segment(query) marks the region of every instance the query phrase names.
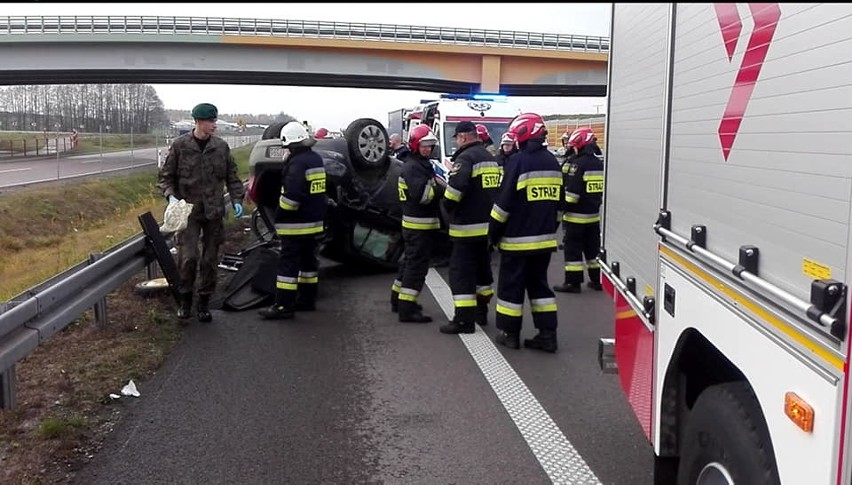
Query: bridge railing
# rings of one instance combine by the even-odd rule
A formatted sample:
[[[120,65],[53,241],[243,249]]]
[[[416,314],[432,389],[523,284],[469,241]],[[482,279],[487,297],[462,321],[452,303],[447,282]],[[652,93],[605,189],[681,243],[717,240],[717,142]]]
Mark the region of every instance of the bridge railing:
[[[173,35],[240,35],[334,39],[443,44],[550,50],[564,50],[588,52],[607,52],[609,48],[609,37],[493,30],[385,24],[294,20],[217,18],[209,17],[115,16],[0,16],[0,35],[67,34],[136,34]]]

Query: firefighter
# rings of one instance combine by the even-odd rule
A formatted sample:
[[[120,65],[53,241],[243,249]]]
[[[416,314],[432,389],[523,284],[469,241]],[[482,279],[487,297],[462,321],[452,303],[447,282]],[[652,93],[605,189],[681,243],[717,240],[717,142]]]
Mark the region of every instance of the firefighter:
[[[508,130],[516,136],[519,152],[508,159],[504,168],[504,177],[491,213],[489,237],[501,253],[498,281],[496,325],[501,332],[494,338],[496,343],[514,349],[519,349],[525,291],[530,300],[533,322],[538,331],[535,337],[524,341],[525,347],[553,353],[557,350],[557,307],[554,295],[548,284],[547,275],[551,254],[556,249],[557,211],[562,195],[562,178],[559,165],[555,157],[546,147],[546,128],[543,119],[535,113],[526,113],[514,118]]]
[[[453,295],[455,311],[453,319],[439,329],[443,334],[475,333],[475,324],[487,325],[488,304],[493,296],[491,262],[487,236],[488,232],[489,216],[500,181],[500,169],[495,159],[485,148],[474,124],[463,120],[456,125],[454,136],[458,148],[451,158],[453,164],[442,203],[448,218],[450,236],[452,243],[449,270],[449,284]]]
[[[199,274],[197,316],[199,322],[208,322],[213,319],[209,309],[209,301],[215,290],[220,249],[225,237],[223,219],[225,211],[222,187],[226,185],[237,217],[242,216],[243,209],[241,203],[245,193],[243,184],[237,174],[237,168],[228,143],[215,135],[218,110],[213,104],[201,103],[192,109],[191,114],[196,123],[193,130],[176,138],[170,147],[158,175],[158,185],[169,202],[183,199],[194,205],[185,228],[176,235],[177,262],[180,278],[178,289],[180,302],[177,318],[184,320],[190,317],[197,270]],[[199,260],[199,240],[201,244],[201,251]]]
[[[516,136],[510,132],[506,132],[501,137],[501,141],[500,150],[496,158],[498,163],[502,169],[505,165],[506,160],[513,154],[517,152]]]
[[[493,141],[490,136],[488,130],[486,126],[482,124],[476,124],[475,126],[476,132],[486,150],[493,156],[497,156],[498,152],[498,148],[494,146]]]
[[[566,173],[567,171],[566,165],[576,154],[573,148],[568,141],[570,137],[571,131],[566,131],[561,137],[562,148],[558,150],[557,155],[557,159],[563,167],[563,172]]]
[[[438,202],[442,194],[442,187],[436,183],[430,159],[431,154],[438,140],[427,125],[418,125],[411,132],[409,138],[409,153],[405,156],[402,171],[398,181],[399,199],[402,205],[402,233],[404,245],[404,257],[400,265],[398,277],[392,287],[391,302],[392,310],[398,312],[399,322],[426,323],[433,321],[431,317],[422,313],[422,307],[417,300],[424,285],[429,266],[435,235],[440,228],[440,223]]]
[[[600,265],[596,260],[600,247],[600,208],[602,200],[604,178],[601,151],[596,142],[596,138],[591,128],[578,128],[571,133],[568,142],[577,154],[563,166],[563,170],[565,189],[562,221],[564,233],[564,284],[554,286],[554,291],[570,293],[580,293],[585,269],[589,276],[588,288],[601,292],[600,273]]]
[[[275,217],[275,229],[280,241],[280,255],[274,304],[258,313],[265,319],[274,320],[293,319],[295,311],[314,311],[318,287],[318,260],[317,255],[318,239],[323,233],[327,200],[326,191],[326,175],[322,158],[310,148],[317,142],[308,132],[305,125],[293,120],[283,126],[280,133],[282,147],[289,150],[289,156],[282,171],[281,195]]]

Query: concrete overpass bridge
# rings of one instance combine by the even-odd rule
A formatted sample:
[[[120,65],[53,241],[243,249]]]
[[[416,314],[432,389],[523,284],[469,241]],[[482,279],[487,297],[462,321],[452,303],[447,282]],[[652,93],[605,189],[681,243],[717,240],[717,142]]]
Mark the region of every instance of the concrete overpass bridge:
[[[283,20],[137,16],[15,17],[0,17],[0,84],[145,83],[164,83],[282,85],[407,89],[462,94],[482,92],[521,96],[606,96],[608,37],[399,25]]]

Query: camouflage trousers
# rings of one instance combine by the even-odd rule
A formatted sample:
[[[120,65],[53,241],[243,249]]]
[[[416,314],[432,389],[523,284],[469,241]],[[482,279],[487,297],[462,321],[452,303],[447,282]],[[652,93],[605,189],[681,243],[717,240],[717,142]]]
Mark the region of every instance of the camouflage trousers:
[[[222,219],[210,220],[189,217],[186,229],[178,233],[176,242],[177,254],[177,265],[181,281],[179,288],[180,293],[192,293],[195,287],[196,274],[199,272],[198,295],[212,296],[216,287],[221,245],[224,241],[224,224]]]

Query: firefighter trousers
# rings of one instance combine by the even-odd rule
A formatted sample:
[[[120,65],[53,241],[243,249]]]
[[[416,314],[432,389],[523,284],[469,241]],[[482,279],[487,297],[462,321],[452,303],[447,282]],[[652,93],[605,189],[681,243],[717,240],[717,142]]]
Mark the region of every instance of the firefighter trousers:
[[[276,288],[276,305],[292,310],[297,302],[311,304],[316,301],[318,286],[318,260],[317,256],[318,240],[312,235],[306,236],[280,236],[280,255]]]
[[[201,219],[190,217],[187,222],[187,227],[176,234],[177,262],[180,278],[179,293],[192,293],[195,287],[196,273],[199,273],[198,295],[203,296],[212,296],[216,287],[221,245],[224,241],[224,224],[222,219],[213,220]],[[199,240],[201,244],[200,260],[199,258]]]
[[[525,292],[529,298],[534,326],[539,330],[552,331],[557,330],[557,308],[555,296],[548,284],[547,274],[552,252],[516,253],[506,251],[501,253],[498,280],[496,317],[496,328],[511,333],[519,333],[522,326],[523,307]]]
[[[487,313],[487,307],[493,294],[492,283],[491,258],[488,249],[488,241],[486,237],[454,238],[452,242],[452,248],[449,267],[449,285],[453,295],[455,312],[454,322],[472,323],[476,320],[477,312]]]
[[[564,247],[565,279],[565,284],[581,284],[584,279],[584,270],[588,269],[589,279],[595,283],[600,283],[600,265],[596,259],[600,250],[600,222],[580,224],[571,222],[563,222],[564,236],[563,243]]]
[[[392,289],[398,299],[400,307],[400,313],[406,313],[402,310],[410,310],[417,305],[420,292],[424,286],[430,263],[435,234],[434,230],[415,230],[403,228],[402,233],[404,244],[404,256],[399,268],[398,278],[395,282]]]

